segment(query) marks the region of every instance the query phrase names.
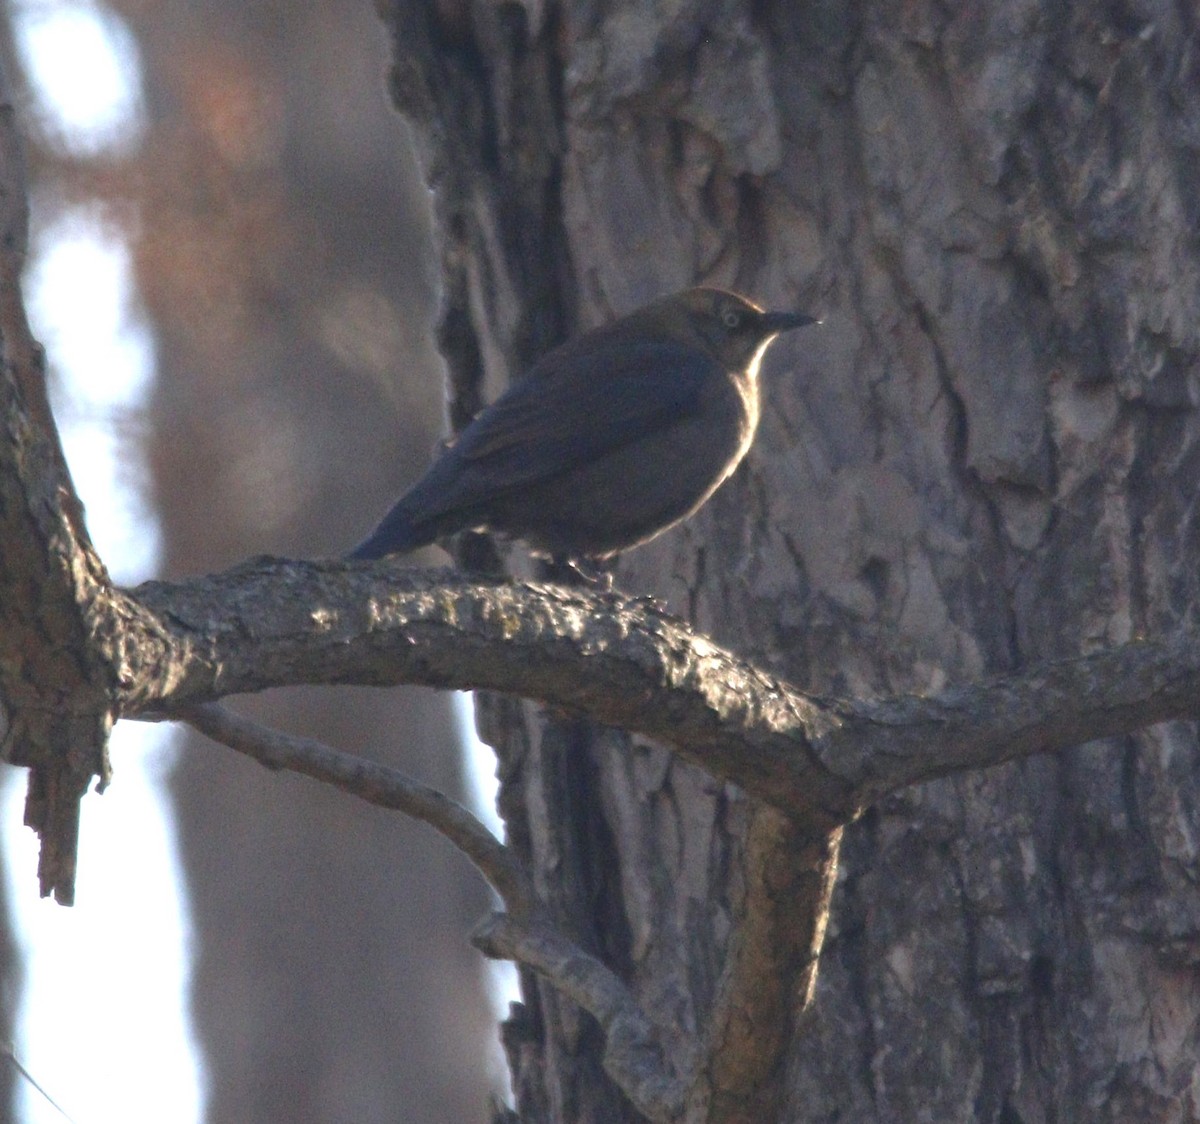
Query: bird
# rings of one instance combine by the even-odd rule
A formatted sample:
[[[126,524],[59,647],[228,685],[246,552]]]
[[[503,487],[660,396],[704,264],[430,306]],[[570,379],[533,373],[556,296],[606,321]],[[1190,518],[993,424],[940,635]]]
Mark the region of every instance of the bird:
[[[702,286],[667,296],[552,349],[441,448],[425,474],[396,502],[371,533],[345,557],[351,560],[375,559],[412,550],[463,530],[486,530],[523,541],[535,552],[559,561],[610,562],[615,555],[645,543],[692,515],[734,471],[752,445],[760,414],[759,368],[764,352],[779,334],[820,322],[799,312],[766,311],[738,293]]]

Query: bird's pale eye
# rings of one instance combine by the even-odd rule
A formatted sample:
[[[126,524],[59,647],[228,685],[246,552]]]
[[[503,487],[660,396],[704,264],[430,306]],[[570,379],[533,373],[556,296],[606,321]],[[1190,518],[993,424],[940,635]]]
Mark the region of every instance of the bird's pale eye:
[[[721,320],[725,328],[732,331],[738,328],[741,322],[741,315],[735,308],[725,308],[721,314]]]

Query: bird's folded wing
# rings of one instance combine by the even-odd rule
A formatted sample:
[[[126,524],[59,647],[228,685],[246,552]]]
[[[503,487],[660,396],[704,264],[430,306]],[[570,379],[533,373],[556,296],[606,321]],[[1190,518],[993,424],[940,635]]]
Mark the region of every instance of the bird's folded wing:
[[[484,476],[490,489],[498,491],[553,477],[677,424],[697,410],[704,382],[719,373],[714,361],[694,348],[671,342],[618,338],[600,343],[593,338],[586,349],[566,348],[554,353],[502,396],[460,435],[454,449],[466,477]]]

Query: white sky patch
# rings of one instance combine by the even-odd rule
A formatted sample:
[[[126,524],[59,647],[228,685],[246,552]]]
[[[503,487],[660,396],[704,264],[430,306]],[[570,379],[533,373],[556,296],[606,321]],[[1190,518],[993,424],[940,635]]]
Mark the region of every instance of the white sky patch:
[[[45,347],[52,367],[51,398],[75,486],[86,509],[90,536],[116,582],[131,584],[154,575],[162,539],[149,503],[146,468],[137,442],[144,403],[154,375],[153,339],[136,306],[129,249],[116,232],[105,230],[86,207],[71,210],[41,233],[26,280],[27,303],[36,334]]]
[[[500,839],[504,839],[504,826],[497,810],[498,783],[494,750],[479,739],[475,726],[474,699],[470,692],[453,692],[454,705],[467,764],[466,774],[470,788],[472,810],[490,831]],[[521,1000],[517,969],[510,960],[487,960],[487,967],[490,984],[490,998],[497,1022],[508,1018],[510,1004]],[[504,1090],[509,1105],[514,1103],[510,1081],[511,1076],[497,1035],[493,1042],[489,1063],[493,1077]]]
[[[56,386],[64,400],[54,406],[93,413],[142,407],[152,383],[155,360],[151,334],[137,308],[130,252],[120,232],[106,230],[91,209],[80,207],[67,212],[40,234],[26,279],[26,297],[31,319],[37,324],[57,377]],[[65,308],[72,310],[69,318],[55,313]]]
[[[496,775],[496,757],[493,749],[481,741],[476,731],[473,695],[469,692],[453,692],[455,711],[468,764],[467,777],[471,790],[472,810],[493,834],[502,839],[504,834],[504,826],[497,809],[499,785]]]
[[[135,39],[121,19],[111,11],[87,0],[18,0],[12,5],[17,47],[37,97],[36,112],[48,139],[74,155],[120,154],[137,146],[144,118],[139,80],[140,68]]]
[[[117,778],[103,796],[89,794],[83,802],[76,906],[66,909],[36,895],[37,839],[21,825],[24,784],[6,784],[2,802],[7,888],[25,961],[26,987],[17,1029],[16,1057],[76,1124],[191,1122],[200,1120],[201,1100],[194,1048],[184,1021],[182,954],[186,955],[187,921],[178,898],[174,833],[163,814],[157,777],[169,766],[172,749],[162,729],[124,721],[116,726],[110,746]],[[34,1087],[17,1078],[19,1119],[28,1124],[62,1124],[63,1118]]]

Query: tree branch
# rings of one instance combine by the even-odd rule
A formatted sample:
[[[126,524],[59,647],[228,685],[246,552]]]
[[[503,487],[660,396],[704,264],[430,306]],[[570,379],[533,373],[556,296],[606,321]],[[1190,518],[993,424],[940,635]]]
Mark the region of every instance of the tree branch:
[[[719,985],[706,1031],[703,1054],[688,1081],[688,1118],[712,1124],[731,1124],[736,1121],[777,1119],[785,1093],[786,1072],[782,1062],[796,1023],[813,999],[836,873],[842,829],[813,838],[797,822],[772,808],[759,806],[754,809],[740,851],[742,894],[735,906]]]
[[[1200,717],[1200,640],[1187,634],[1167,643],[1142,642],[1036,667],[1024,673],[927,695],[874,700],[838,700],[806,695],[724,649],[643,601],[550,586],[481,586],[450,572],[419,571],[394,563],[360,565],[259,559],[232,570],[180,584],[149,583],[127,594],[114,590],[112,607],[124,624],[105,633],[120,643],[109,655],[119,672],[123,715],[178,709],[231,694],[296,683],[422,684],[440,687],[491,689],[531,698],[663,741],[697,765],[824,833],[887,793],[922,780],[1126,733],[1163,720]]]
[[[1036,753],[1055,752],[1095,740],[1129,734],[1162,721],[1200,719],[1200,637],[1185,632],[1162,642],[1140,640],[1080,657],[1039,664],[1017,674],[949,688],[930,695],[904,695],[882,700],[840,701],[833,707],[842,718],[812,743],[818,757],[852,784],[861,808],[900,788],[950,774],[983,768]]]
[[[120,670],[123,715],[135,717],[148,710],[173,713],[183,706],[267,687],[302,683],[421,684],[447,688],[487,688],[527,697],[669,742],[698,764],[758,795],[812,816],[843,817],[848,786],[807,753],[803,731],[820,727],[824,713],[808,699],[644,602],[554,586],[480,585],[450,571],[419,571],[397,563],[356,564],[259,559],[219,574],[176,585],[150,582],[127,594],[114,591],[114,607],[129,624],[121,630],[122,648],[111,655]]]
[[[70,480],[46,395],[43,352],[31,334],[21,295],[21,275],[28,246],[28,208],[24,158],[7,79],[0,70],[0,346],[0,597],[0,754],[11,763],[31,766],[24,821],[41,835],[40,890],[67,905],[73,900],[80,800],[94,774],[108,781],[107,739],[112,724],[111,667],[88,639],[105,629],[93,611],[109,580],[87,537],[81,507]]]

